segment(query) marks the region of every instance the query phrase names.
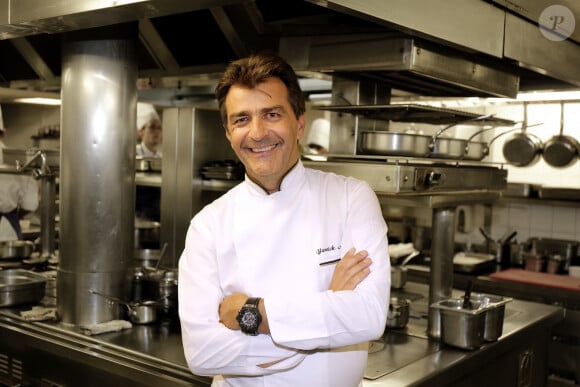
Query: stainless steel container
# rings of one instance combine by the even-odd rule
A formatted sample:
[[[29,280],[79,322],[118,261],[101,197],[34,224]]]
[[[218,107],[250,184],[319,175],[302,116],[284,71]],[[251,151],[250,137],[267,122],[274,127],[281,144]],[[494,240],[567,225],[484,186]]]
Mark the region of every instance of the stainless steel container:
[[[387,318],[387,327],[396,329],[400,329],[405,328],[407,324],[409,319],[409,315],[410,305],[409,300],[403,298],[395,297],[391,297],[389,304]]]
[[[391,266],[391,288],[394,289],[402,289],[405,285],[407,281],[407,269],[405,266],[399,265],[395,265],[397,266]]]
[[[447,299],[432,304],[431,307],[439,311],[441,320],[441,341],[446,344],[458,348],[470,350],[478,349],[483,344],[484,340],[486,309],[481,307],[479,302],[472,301],[472,308],[463,308],[463,299]]]
[[[45,296],[47,278],[31,271],[19,269],[12,269],[0,271],[0,307],[37,303]]]
[[[484,294],[471,294],[471,300],[480,303],[481,307],[485,309],[484,341],[492,342],[498,340],[501,336],[503,332],[504,319],[505,315],[505,306],[507,303],[512,301],[512,299],[504,297]]]

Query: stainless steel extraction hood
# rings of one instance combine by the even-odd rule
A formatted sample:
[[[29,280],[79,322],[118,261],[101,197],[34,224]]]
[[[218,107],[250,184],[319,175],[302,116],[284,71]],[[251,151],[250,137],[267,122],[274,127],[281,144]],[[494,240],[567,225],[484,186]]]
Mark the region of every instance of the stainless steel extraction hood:
[[[290,60],[295,68],[303,70],[355,75],[360,78],[370,79],[423,95],[472,95],[510,97],[515,97],[519,89],[519,77],[502,69],[495,68],[485,63],[417,39],[385,36],[351,36],[345,37],[329,37],[289,38],[281,40],[281,53]]]

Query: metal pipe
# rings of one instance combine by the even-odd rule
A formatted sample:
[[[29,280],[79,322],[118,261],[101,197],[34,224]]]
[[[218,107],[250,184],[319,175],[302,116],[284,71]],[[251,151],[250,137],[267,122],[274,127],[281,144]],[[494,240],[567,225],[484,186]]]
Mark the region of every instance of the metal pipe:
[[[431,261],[429,295],[429,305],[444,299],[450,298],[452,294],[453,280],[454,229],[454,223],[456,208],[434,208],[432,214],[432,236]],[[437,309],[429,308],[428,325],[428,335],[435,338],[440,338],[440,317]]]
[[[41,181],[40,217],[40,235],[41,249],[40,260],[44,262],[49,261],[56,257],[55,250],[55,216],[56,210],[55,206],[56,194],[56,179],[54,174],[51,173],[40,177]]]
[[[137,92],[137,69],[135,47],[138,35],[137,23],[131,23],[75,32],[66,34],[63,43],[61,130],[60,209],[60,259],[57,284],[57,314],[64,324],[96,324],[119,318],[121,311],[119,307],[114,308],[101,298],[89,293],[90,289],[122,298],[129,293],[128,285],[129,267],[133,254],[133,240],[135,197],[135,127]]]

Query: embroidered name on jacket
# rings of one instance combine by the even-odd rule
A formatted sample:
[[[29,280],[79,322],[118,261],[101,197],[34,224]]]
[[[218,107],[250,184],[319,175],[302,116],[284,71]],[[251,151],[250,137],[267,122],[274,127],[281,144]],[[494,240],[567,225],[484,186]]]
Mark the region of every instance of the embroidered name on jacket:
[[[337,256],[337,253],[340,254],[341,246],[336,246],[332,245],[324,248],[319,248],[315,251],[318,256],[322,255],[320,261],[319,265],[321,266],[333,264],[341,260],[340,255]]]

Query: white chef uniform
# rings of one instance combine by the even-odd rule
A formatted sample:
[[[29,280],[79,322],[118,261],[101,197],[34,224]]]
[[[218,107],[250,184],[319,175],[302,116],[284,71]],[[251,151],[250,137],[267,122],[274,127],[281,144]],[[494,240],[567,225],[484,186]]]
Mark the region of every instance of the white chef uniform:
[[[160,158],[162,157],[162,153],[160,151],[156,152],[154,152],[148,149],[143,143],[140,143],[136,145],[136,156],[139,157],[143,157]]]
[[[385,224],[376,195],[365,182],[307,168],[299,161],[283,180],[280,191],[270,194],[248,179],[202,210],[191,222],[186,239],[186,246],[179,263],[179,309],[185,355],[192,373],[203,375],[219,375],[214,380],[214,386],[282,386],[353,387],[361,383],[366,365],[368,341],[380,337],[385,327],[390,288],[390,271]],[[265,299],[271,335],[248,336],[239,331],[230,330],[219,322],[218,307],[223,297],[237,291]],[[327,291],[337,261],[352,247],[367,250],[373,261],[370,275],[352,291]],[[266,369],[257,365],[282,360]]]
[[[30,175],[0,174],[0,214],[2,214],[0,221],[0,241],[6,241],[20,239],[17,209],[20,208],[27,211],[34,211],[38,208],[39,196],[37,183]]]

